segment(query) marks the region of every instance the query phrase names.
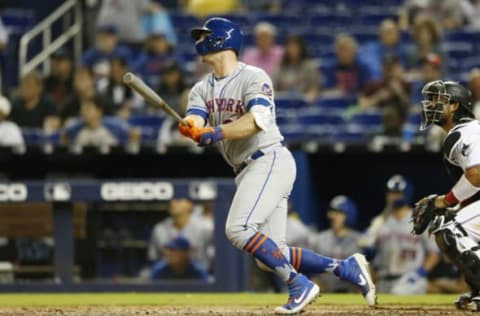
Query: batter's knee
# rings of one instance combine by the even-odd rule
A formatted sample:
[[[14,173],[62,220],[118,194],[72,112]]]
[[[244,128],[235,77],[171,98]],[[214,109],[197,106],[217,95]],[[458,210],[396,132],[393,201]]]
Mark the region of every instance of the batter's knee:
[[[240,249],[242,249],[245,245],[249,238],[255,234],[255,231],[243,225],[231,224],[227,224],[225,228],[225,233],[228,240],[236,247]]]

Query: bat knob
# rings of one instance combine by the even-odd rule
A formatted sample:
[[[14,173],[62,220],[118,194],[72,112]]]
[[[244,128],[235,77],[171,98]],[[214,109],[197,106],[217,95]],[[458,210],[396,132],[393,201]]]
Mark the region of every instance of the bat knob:
[[[128,72],[124,74],[123,78],[123,82],[126,84],[128,84],[134,81],[135,75],[133,73],[129,72]]]

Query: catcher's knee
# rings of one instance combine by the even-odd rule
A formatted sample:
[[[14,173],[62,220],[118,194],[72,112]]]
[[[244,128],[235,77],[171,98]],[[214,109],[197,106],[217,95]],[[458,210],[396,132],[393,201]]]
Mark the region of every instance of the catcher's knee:
[[[458,249],[457,242],[457,237],[455,234],[455,232],[448,228],[440,230],[435,233],[435,240],[437,245],[442,252],[452,261],[456,261],[458,258],[460,253]]]

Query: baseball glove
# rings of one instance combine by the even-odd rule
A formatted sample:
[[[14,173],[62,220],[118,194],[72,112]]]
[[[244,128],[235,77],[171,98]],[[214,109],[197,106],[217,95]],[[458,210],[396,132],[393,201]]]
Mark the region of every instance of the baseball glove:
[[[435,198],[439,195],[431,195],[425,198],[424,198],[415,204],[412,215],[413,229],[413,233],[417,235],[421,235],[427,228],[433,219],[437,216],[445,213],[446,209],[442,209],[435,207]]]

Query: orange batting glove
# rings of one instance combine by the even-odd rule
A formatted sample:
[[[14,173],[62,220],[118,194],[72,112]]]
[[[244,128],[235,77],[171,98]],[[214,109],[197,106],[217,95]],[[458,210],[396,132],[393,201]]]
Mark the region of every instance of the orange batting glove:
[[[192,139],[194,139],[194,133],[196,134],[196,132],[195,131],[198,129],[194,127],[194,124],[192,119],[188,119],[184,121],[187,123],[187,126],[180,124],[179,123],[178,128],[180,132],[183,136],[188,137]]]

